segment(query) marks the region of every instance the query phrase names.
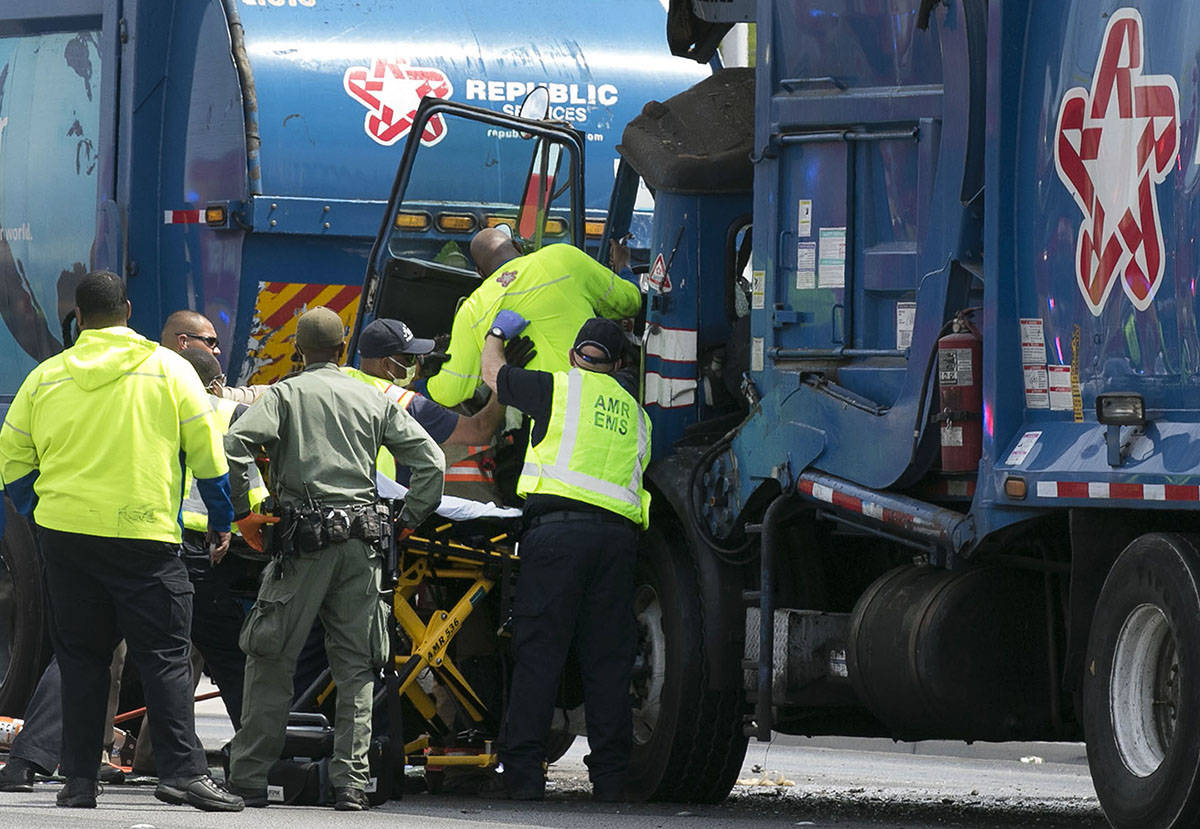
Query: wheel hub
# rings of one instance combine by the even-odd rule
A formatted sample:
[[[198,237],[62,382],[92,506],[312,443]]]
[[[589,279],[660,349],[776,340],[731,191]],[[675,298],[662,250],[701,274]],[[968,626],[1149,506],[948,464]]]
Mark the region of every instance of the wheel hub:
[[[733,505],[731,480],[736,474],[726,455],[720,455],[701,476],[700,487],[702,500],[701,513],[710,533],[717,538],[726,538],[733,532],[735,515]]]
[[[636,743],[645,744],[650,741],[661,710],[661,700],[665,679],[666,645],[661,603],[655,589],[648,583],[639,586],[635,595],[634,607],[638,629],[638,643],[632,677],[631,689],[634,697],[633,714],[633,735]]]
[[[1113,735],[1119,755],[1129,771],[1140,778],[1154,773],[1162,763],[1173,741],[1180,699],[1179,664],[1175,643],[1168,621],[1159,607],[1143,603],[1131,611],[1117,636],[1108,696]]]

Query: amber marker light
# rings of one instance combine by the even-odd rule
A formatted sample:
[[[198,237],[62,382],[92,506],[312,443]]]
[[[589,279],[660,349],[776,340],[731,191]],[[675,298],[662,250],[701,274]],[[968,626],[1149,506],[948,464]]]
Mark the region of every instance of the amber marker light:
[[[476,225],[476,220],[474,216],[469,214],[458,214],[444,213],[437,216],[436,223],[438,230],[445,232],[459,232],[457,233],[469,232],[475,229]]]
[[[396,228],[415,231],[422,231],[428,229],[431,223],[431,218],[429,214],[424,212],[401,212],[397,214],[394,224]]]

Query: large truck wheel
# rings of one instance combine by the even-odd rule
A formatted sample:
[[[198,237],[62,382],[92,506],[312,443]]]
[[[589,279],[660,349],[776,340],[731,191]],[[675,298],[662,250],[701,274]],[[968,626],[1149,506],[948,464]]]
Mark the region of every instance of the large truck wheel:
[[[743,697],[740,686],[723,691],[710,690],[706,677],[701,606],[695,564],[683,547],[685,534],[676,531],[670,542],[661,527],[651,527],[642,537],[637,566],[635,604],[639,639],[632,686],[634,701],[634,743],[629,778],[632,796],[637,799],[716,803],[726,798],[743,764],[747,741],[742,730]]]
[[[1084,722],[1089,766],[1100,802],[1112,826],[1151,829],[1200,825],[1200,552],[1190,538],[1175,534],[1148,534],[1135,539],[1118,558],[1107,577],[1094,614],[1083,681]]]
[[[6,497],[3,501],[6,512],[6,529],[0,550],[0,678],[0,715],[21,717],[48,658],[44,608],[40,571],[31,530],[26,520],[17,513]]]

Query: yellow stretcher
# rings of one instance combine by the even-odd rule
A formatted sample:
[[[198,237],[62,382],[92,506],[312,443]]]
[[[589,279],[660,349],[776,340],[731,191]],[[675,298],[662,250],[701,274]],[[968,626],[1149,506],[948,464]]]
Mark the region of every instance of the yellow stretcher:
[[[480,729],[490,716],[487,706],[454,663],[449,653],[450,644],[471,614],[502,579],[511,576],[517,562],[513,540],[507,531],[486,539],[486,546],[471,546],[451,538],[454,523],[445,523],[426,533],[411,535],[399,545],[392,613],[410,647],[409,653],[393,653],[394,680],[387,691],[405,696],[428,725],[428,732],[404,746],[407,765],[424,766],[431,785],[434,774],[451,766],[460,767],[493,768],[498,761],[490,738],[477,745],[446,747],[441,744],[451,731],[438,713],[436,703],[417,680],[427,668],[441,687],[449,691],[463,713]],[[425,621],[414,607],[413,599],[425,584],[444,586],[453,581],[466,585],[461,597],[448,609],[435,609]]]

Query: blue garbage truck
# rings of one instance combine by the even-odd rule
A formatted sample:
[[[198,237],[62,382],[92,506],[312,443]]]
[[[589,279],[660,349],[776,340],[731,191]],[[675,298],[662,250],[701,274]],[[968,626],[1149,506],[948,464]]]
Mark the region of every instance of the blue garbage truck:
[[[638,583],[643,674],[640,724],[692,722],[690,742],[675,733],[671,761],[697,797],[721,798],[733,783],[747,735],[768,740],[773,732],[977,740],[1084,740],[1097,795],[1109,821],[1117,827],[1185,827],[1200,823],[1200,393],[1196,373],[1200,154],[1200,7],[1183,2],[979,0],[758,0],[675,0],[667,20],[673,51],[703,61],[732,22],[756,22],[757,66],[718,73],[678,96],[648,105],[624,132],[616,191],[631,192],[638,176],[654,194],[643,357],[643,400],[654,421],[654,509]]]
[[[709,67],[674,60],[662,34],[667,8],[657,0],[486,3],[476,0],[437,3],[373,0],[6,0],[0,9],[0,320],[0,409],[4,408],[31,367],[62,348],[75,285],[89,269],[107,268],[126,278],[135,329],[156,340],[166,315],[182,307],[201,311],[214,322],[230,383],[269,383],[292,370],[294,319],[307,306],[326,305],[352,324],[358,315],[365,267],[418,104],[425,97],[514,115],[532,88],[544,89],[547,118],[571,121],[591,153],[587,177],[594,200],[582,205],[581,243],[599,244],[622,129],[648,98],[669,96],[711,73]],[[455,263],[474,229],[515,222],[530,163],[523,141],[503,131],[466,132],[440,119],[420,130],[420,144],[444,150],[452,160],[436,172],[420,210],[401,221],[422,239],[413,249],[440,262]],[[23,522],[9,520],[0,570],[0,713],[19,715],[45,660],[44,628],[32,540]],[[550,216],[543,229],[551,242],[568,231],[563,221]],[[489,185],[486,194],[464,197],[463,182]]]
[[[1095,790],[1114,827],[1191,827],[1200,822],[1200,419],[1196,279],[1200,161],[1200,9],[1181,2],[981,0],[675,0],[669,8],[667,35],[674,52],[703,62],[734,21],[756,23],[756,66],[717,72],[676,96],[648,103],[624,131],[606,232],[619,237],[635,224],[639,192],[653,194],[644,320],[638,320],[642,400],[653,421],[652,514],[638,566],[633,777],[646,797],[719,801],[734,786],[749,736],[767,740],[775,733],[891,736],[902,740],[1085,740]],[[577,216],[584,141],[510,122],[539,146],[529,171],[555,183],[530,189],[523,215]],[[421,258],[398,224],[379,240],[369,263],[365,312],[386,311],[420,281],[451,287],[455,271]],[[389,209],[397,217],[422,199],[421,151],[411,142]],[[418,118],[447,111],[432,102]]]

